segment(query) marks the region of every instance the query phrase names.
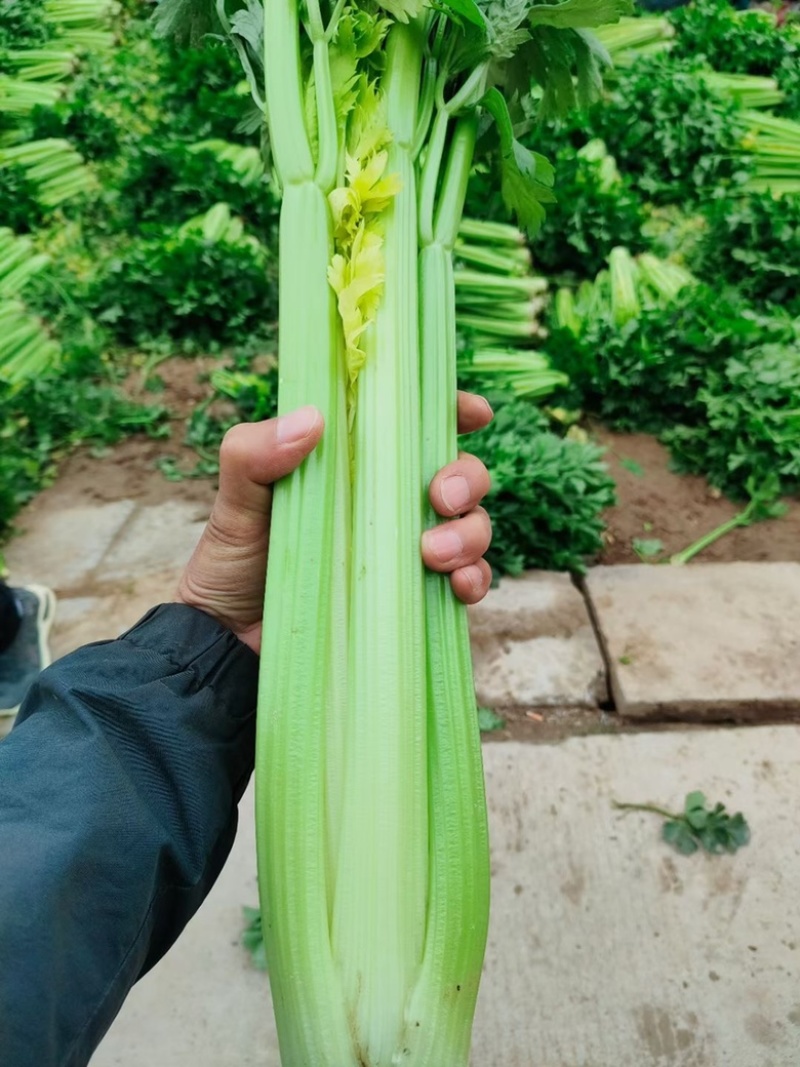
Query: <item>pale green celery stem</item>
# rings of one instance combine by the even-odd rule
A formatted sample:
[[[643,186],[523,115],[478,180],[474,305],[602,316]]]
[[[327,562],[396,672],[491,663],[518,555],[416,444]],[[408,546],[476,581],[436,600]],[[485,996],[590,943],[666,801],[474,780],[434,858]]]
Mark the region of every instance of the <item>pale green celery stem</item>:
[[[473,245],[459,240],[456,244],[456,258],[462,260],[466,263],[474,264],[502,274],[524,275],[531,266],[531,256],[527,248],[510,249],[504,248],[497,250],[491,246]]]
[[[757,505],[756,500],[751,500],[747,506],[728,520],[701,537],[683,550],[672,555],[669,560],[671,565],[680,566],[685,564],[720,538],[740,526],[746,526],[750,524]]]
[[[473,315],[459,314],[459,323],[462,328],[481,334],[492,334],[499,338],[512,339],[519,339],[532,338],[540,332],[536,323],[529,319],[522,319],[516,318],[508,319],[492,318],[481,315]]]
[[[404,1047],[405,1008],[422,959],[427,897],[428,819],[422,563],[419,550],[422,500],[419,439],[413,429],[419,425],[419,392],[416,189],[412,155],[424,39],[420,26],[394,25],[387,40],[387,64],[381,83],[386,95],[388,124],[393,138],[386,172],[399,175],[401,188],[385,215],[385,288],[375,323],[364,336],[367,361],[359,377],[355,426],[355,471],[353,501],[350,706],[340,864],[333,915],[333,944],[360,1059],[371,1067],[392,1067]]]
[[[446,144],[449,116],[443,109],[438,109],[433,124],[427,148],[420,181],[419,196],[419,232],[421,245],[425,246],[433,241],[434,217],[442,161]]]
[[[327,423],[321,443],[295,473],[276,484],[273,507],[262,644],[256,755],[257,848],[262,919],[282,1060],[286,1067],[358,1067],[330,937],[330,905],[336,873],[329,868],[330,849],[327,763],[342,746],[327,724],[345,720],[347,591],[334,577],[347,566],[347,497],[337,491],[337,477],[347,459],[346,426],[341,416],[344,402],[338,315],[326,275],[333,251],[331,218],[324,191],[314,183],[314,166],[304,116],[297,6],[292,0],[271,0],[265,7],[265,84],[273,154],[283,187],[280,232],[279,294],[281,318],[279,404],[281,413],[309,403],[319,407]]]
[[[492,245],[508,245],[512,247],[526,245],[525,236],[516,226],[504,223],[463,218],[459,228],[459,236],[486,242]]]
[[[256,756],[256,787],[258,866],[264,936],[283,1065],[287,1067],[357,1067],[340,981],[331,951],[329,913],[332,873],[328,869],[326,798],[326,720],[345,716],[344,707],[331,707],[331,676],[338,660],[345,656],[347,597],[331,593],[334,573],[345,564],[346,501],[337,493],[337,478],[346,444],[342,431],[337,315],[326,273],[332,250],[331,223],[325,195],[313,182],[286,185],[281,213],[280,299],[281,325],[279,402],[282,413],[308,403],[318,406],[327,422],[321,443],[295,473],[276,484],[272,518],[261,659]]]
[[[450,254],[457,240],[474,153],[477,134],[477,117],[474,113],[458,119],[452,136],[446,169],[436,210],[434,224],[434,241],[447,249]],[[450,257],[450,275],[452,276],[452,257]]]
[[[509,276],[495,275],[480,271],[463,270],[455,270],[455,280],[457,299],[463,295],[467,299],[474,299],[476,295],[484,296],[488,299],[509,299],[535,296],[547,291],[548,285],[546,278],[533,276]]]
[[[328,194],[336,183],[339,152],[338,126],[331,77],[329,52],[328,48],[330,35],[323,23],[318,0],[307,0],[310,26],[310,37],[313,44],[313,61],[317,110],[319,155],[315,177],[317,184]]]
[[[427,647],[429,816],[431,840],[428,921],[423,967],[409,1006],[407,1035],[410,1064],[467,1067],[471,1031],[486,942],[489,906],[489,849],[482,765],[466,610],[455,598],[447,578],[430,572],[425,578]],[[421,249],[419,264],[421,319],[422,456],[425,485],[457,452],[455,291],[451,250],[441,241]],[[452,247],[464,202],[458,191],[464,189],[472,157],[467,148],[475,133],[459,122],[442,191],[441,233]],[[438,521],[431,507],[427,507],[428,526]]]
[[[424,66],[422,86],[412,152],[414,159],[418,157],[427,139],[435,101],[438,63],[434,57],[429,57]]]
[[[300,54],[300,32],[297,0],[270,0],[264,4],[264,37],[265,93],[270,125],[270,140],[273,157],[281,184],[284,189],[291,183],[311,180],[314,176],[314,164],[304,114],[304,92]]]
[[[482,63],[475,68],[455,95],[443,105],[445,110],[452,116],[467,109],[474,108],[484,94],[487,80],[489,67],[488,63]]]
[[[331,636],[331,656],[326,717],[326,810],[327,814],[328,910],[329,929],[332,929],[344,804],[344,790],[347,767],[349,676],[348,644],[349,636],[346,624]],[[334,519],[330,596],[332,604],[346,604],[345,617],[349,618],[351,575],[351,525],[352,493],[346,388],[347,376],[344,338],[337,317],[337,353],[336,421],[337,441],[334,480],[337,498]]]

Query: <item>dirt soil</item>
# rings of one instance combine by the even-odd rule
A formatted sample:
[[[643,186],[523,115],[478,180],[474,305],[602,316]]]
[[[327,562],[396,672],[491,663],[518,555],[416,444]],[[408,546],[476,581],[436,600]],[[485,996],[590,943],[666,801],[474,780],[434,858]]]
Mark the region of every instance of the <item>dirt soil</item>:
[[[677,474],[670,469],[669,453],[655,438],[642,434],[617,434],[601,429],[594,436],[608,449],[606,457],[617,486],[618,504],[606,512],[606,547],[598,562],[605,564],[635,563],[640,560],[632,546],[633,538],[660,540],[664,545],[663,557],[682,550],[736,514],[741,508],[710,487],[704,478]],[[789,511],[784,517],[733,530],[694,558],[699,562],[756,561],[800,561],[800,501],[786,501]]]
[[[156,466],[161,457],[174,457],[181,469],[192,470],[197,462],[197,452],[183,444],[186,422],[195,406],[208,396],[209,388],[206,379],[210,372],[227,361],[215,357],[176,358],[160,363],[155,372],[164,382],[164,391],[157,394],[143,391],[141,383],[135,375],[126,383],[126,393],[144,403],[163,404],[172,412],[170,438],[153,439],[139,433],[124,440],[104,456],[95,456],[89,448],[80,449],[63,463],[57,481],[46,493],[48,507],[71,504],[132,499],[143,505],[155,505],[171,500],[202,504],[211,511],[217,480],[207,477],[169,481]]]
[[[139,434],[120,443],[109,456],[95,457],[85,448],[64,461],[58,481],[46,494],[49,508],[64,503],[134,499],[143,504],[156,504],[171,499],[201,504],[210,510],[216,486],[215,479],[207,477],[168,481],[155,466],[160,457],[173,456],[183,470],[191,470],[198,459],[194,451],[183,444],[185,422],[195,405],[208,396],[207,375],[226,361],[215,357],[173,358],[161,363],[156,370],[165,387],[161,394],[142,393],[141,383],[134,378],[128,384],[128,391],[137,398],[165,404],[173,414],[171,438],[156,441]],[[664,557],[682,549],[735,514],[739,508],[710,488],[704,478],[675,474],[670,468],[668,451],[651,436],[640,434],[616,434],[598,427],[593,434],[607,449],[607,460],[618,489],[618,504],[606,512],[606,547],[597,562],[604,564],[637,563],[639,559],[631,544],[635,537],[663,541]],[[730,532],[696,558],[707,561],[800,561],[800,502],[791,500],[787,516]]]

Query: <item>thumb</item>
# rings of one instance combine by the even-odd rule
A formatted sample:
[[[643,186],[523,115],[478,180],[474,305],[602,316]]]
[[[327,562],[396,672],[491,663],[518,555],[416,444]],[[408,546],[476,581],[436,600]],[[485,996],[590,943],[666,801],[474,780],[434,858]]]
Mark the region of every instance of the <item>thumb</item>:
[[[230,508],[239,511],[253,511],[263,515],[269,506],[269,486],[278,479],[292,472],[319,442],[324,426],[324,420],[318,408],[307,406],[278,418],[258,423],[236,425],[225,434],[220,450],[220,475],[218,501],[226,509]]]

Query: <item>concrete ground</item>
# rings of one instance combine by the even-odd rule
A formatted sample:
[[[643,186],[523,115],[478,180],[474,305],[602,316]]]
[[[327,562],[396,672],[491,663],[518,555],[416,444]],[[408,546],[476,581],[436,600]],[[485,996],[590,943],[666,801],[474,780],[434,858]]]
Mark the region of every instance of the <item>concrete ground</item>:
[[[800,838],[796,830],[800,796],[800,732],[793,726],[574,738],[557,746],[504,743],[484,745],[492,834],[493,903],[490,938],[474,1034],[473,1067],[795,1067],[800,1061]],[[252,796],[242,804],[242,823],[234,851],[215,889],[172,952],[136,987],[94,1059],[92,1067],[280,1067],[266,976],[253,969],[240,942],[242,904],[256,903]],[[734,857],[678,856],[660,842],[658,817],[613,811],[610,800],[657,800],[679,806],[685,793],[699,786],[749,817],[753,842]]]
[[[790,725],[674,729],[571,738],[559,744],[486,743],[484,747],[492,835],[493,905],[489,946],[474,1035],[473,1067],[800,1067],[800,833],[800,728]],[[136,987],[91,1063],[97,1067],[279,1067],[267,977],[254,970],[241,944],[241,907],[256,902],[252,796],[242,804],[241,828],[232,856],[213,892],[171,953]],[[48,582],[60,593],[62,606],[53,644],[60,655],[84,641],[115,636],[155,601],[167,599],[202,524],[196,509],[103,505],[79,514],[49,509],[45,498],[28,517],[28,532],[6,552],[16,580]],[[746,814],[752,828],[752,843],[734,857],[679,856],[661,842],[657,816],[614,811],[611,798],[680,807],[685,793],[696,788]],[[579,697],[593,692],[596,663],[586,661],[586,630],[581,616],[576,624],[581,654],[562,661],[580,663]]]

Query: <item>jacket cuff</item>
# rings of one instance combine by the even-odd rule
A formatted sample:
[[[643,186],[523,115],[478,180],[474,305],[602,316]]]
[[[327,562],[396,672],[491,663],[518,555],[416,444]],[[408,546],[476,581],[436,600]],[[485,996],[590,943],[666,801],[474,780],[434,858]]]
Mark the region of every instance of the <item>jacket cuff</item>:
[[[188,671],[193,678],[195,688],[211,687],[227,713],[236,717],[252,714],[255,704],[258,682],[259,658],[255,653],[217,620],[198,609],[184,604],[170,603],[153,607],[131,628],[118,638],[141,650],[149,651],[165,660],[178,671]],[[243,701],[243,693],[251,698]]]

